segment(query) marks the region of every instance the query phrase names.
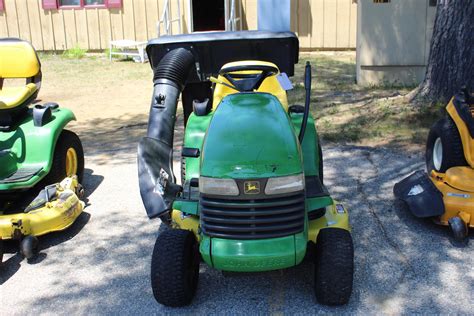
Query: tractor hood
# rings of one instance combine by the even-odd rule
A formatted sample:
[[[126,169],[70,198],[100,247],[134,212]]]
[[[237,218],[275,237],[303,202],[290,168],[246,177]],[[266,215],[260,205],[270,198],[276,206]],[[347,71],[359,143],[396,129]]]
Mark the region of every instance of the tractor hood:
[[[283,176],[302,172],[302,160],[300,147],[291,121],[276,97],[265,93],[238,93],[225,97],[214,114],[205,137],[201,158],[201,175],[206,177],[223,178],[258,178]]]

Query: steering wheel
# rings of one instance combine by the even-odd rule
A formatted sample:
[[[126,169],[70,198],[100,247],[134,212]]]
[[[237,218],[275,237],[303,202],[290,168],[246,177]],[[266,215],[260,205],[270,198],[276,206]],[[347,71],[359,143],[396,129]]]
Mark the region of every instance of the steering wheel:
[[[243,92],[250,92],[258,89],[265,79],[270,76],[277,74],[279,71],[277,67],[268,65],[239,65],[241,66],[228,67],[223,69],[218,73],[229,81],[238,91]],[[260,71],[260,74],[249,74],[233,73],[241,71]]]

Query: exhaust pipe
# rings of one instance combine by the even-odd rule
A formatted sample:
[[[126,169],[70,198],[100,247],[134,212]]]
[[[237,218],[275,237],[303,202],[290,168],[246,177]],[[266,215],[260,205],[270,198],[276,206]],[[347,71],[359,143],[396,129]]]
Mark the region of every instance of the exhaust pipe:
[[[147,137],[142,138],[138,146],[138,168],[140,192],[148,217],[153,218],[161,215],[169,211],[176,196],[181,191],[181,187],[175,184],[175,178],[172,168],[172,160],[174,131],[178,99],[180,94],[184,87],[190,72],[194,67],[194,58],[191,52],[183,48],[178,48],[167,53],[154,70],[154,90],[149,115]]]

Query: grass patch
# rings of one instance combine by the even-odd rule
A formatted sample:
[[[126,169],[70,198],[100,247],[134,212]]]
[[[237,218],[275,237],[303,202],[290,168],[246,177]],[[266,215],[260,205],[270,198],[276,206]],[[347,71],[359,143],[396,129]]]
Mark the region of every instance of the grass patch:
[[[396,96],[408,93],[414,87],[385,84],[376,86],[364,87],[356,85],[355,70],[355,52],[320,52],[316,54],[300,55],[300,63],[296,65],[295,76],[291,78],[294,86],[288,95],[290,105],[295,104],[303,105],[305,92],[303,84],[304,66],[307,60],[311,62],[313,69],[313,76],[311,102],[311,113],[315,119],[319,135],[327,142],[347,142],[365,145],[424,145],[429,128],[444,112],[444,103],[433,106],[412,106]],[[146,117],[152,92],[152,71],[149,64],[109,61],[108,51],[91,58],[84,50],[74,48],[63,53],[67,58],[51,54],[39,54],[43,64],[44,82],[40,96],[46,100],[53,100],[73,109],[80,121],[93,117],[106,118],[113,118],[125,113],[129,113]]]
[[[77,46],[75,47],[74,47],[64,51],[62,55],[63,55],[63,57],[75,59],[79,59],[83,58],[86,54],[87,50],[81,48]]]
[[[300,56],[300,62],[296,65],[294,81],[295,88],[288,95],[290,104],[304,104],[304,98],[305,92],[303,83],[304,75],[304,65],[309,59],[313,69],[313,77],[311,103],[311,112],[315,119],[319,135],[326,141],[332,142],[355,143],[365,145],[393,145],[397,146],[414,145],[424,145],[430,126],[440,117],[444,114],[444,104],[411,106],[403,97],[397,97],[405,94],[413,89],[415,85],[401,85],[386,83],[365,87],[356,85],[355,68],[355,52],[335,52]]]

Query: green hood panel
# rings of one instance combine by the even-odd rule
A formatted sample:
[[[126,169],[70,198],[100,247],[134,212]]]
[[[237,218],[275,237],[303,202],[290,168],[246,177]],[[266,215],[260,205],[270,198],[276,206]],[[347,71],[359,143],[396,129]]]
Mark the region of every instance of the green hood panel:
[[[15,130],[8,132],[0,132],[0,151],[4,151],[0,156],[0,179],[4,179],[19,169],[28,168],[42,168],[40,172],[27,181],[23,181],[0,184],[0,190],[8,190],[30,188],[48,174],[51,168],[53,155],[56,142],[61,132],[68,122],[75,120],[74,114],[68,109],[61,108],[54,111],[51,121],[40,127],[34,126],[32,114],[28,114]]]
[[[205,235],[200,244],[200,252],[204,261],[211,266],[219,270],[241,272],[247,272],[268,271],[287,268],[297,265],[302,261],[305,255],[307,246],[307,231],[284,237],[267,239],[247,240],[239,240],[216,238],[211,238]]]
[[[302,172],[302,159],[300,146],[292,123],[277,98],[269,94],[261,93],[240,93],[226,96],[214,113],[205,138],[201,158],[201,176],[224,178],[255,178],[283,176]]]

